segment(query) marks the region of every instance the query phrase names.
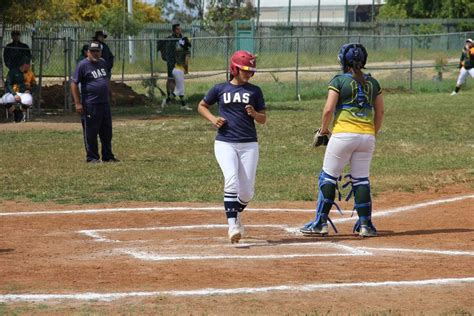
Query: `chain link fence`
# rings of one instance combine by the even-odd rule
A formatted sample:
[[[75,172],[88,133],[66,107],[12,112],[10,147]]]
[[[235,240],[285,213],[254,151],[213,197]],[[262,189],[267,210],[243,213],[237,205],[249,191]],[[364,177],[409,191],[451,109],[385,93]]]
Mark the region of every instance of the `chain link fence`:
[[[273,86],[288,99],[309,99],[326,93],[327,82],[340,71],[337,60],[337,53],[342,44],[350,42],[361,43],[368,48],[369,55],[367,67],[368,71],[381,81],[384,88],[416,90],[416,82],[427,82],[439,80],[444,74],[449,78],[455,76],[460,54],[466,38],[474,36],[474,32],[426,35],[394,35],[386,36],[364,35],[265,36],[247,38],[243,37],[198,37],[192,38],[190,73],[186,78],[186,90],[200,91],[203,96],[209,86],[228,79],[229,58],[242,40],[252,41],[257,60],[258,71],[253,80],[254,84]],[[88,43],[90,39],[77,39],[70,37],[43,37],[35,36],[29,42],[33,54],[34,70],[37,76],[39,85],[39,98],[43,97],[42,87],[60,84],[64,95],[54,97],[62,99],[64,110],[71,111],[72,107],[69,86],[82,46]],[[106,41],[115,57],[112,80],[138,85],[144,81],[156,82],[158,87],[164,87],[166,78],[166,63],[162,60],[157,48],[157,42],[164,38],[154,38],[128,40],[114,39]],[[154,96],[156,88],[154,84],[149,87],[149,95]],[[49,105],[37,103],[36,111]],[[0,47],[3,53],[4,41],[0,41]],[[8,69],[4,68],[4,78]]]

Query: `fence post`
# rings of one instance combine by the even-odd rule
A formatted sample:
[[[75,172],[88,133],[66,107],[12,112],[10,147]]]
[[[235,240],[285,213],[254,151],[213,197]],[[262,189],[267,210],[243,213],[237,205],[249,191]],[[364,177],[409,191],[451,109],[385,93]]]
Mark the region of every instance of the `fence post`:
[[[318,43],[318,55],[321,55],[321,48],[322,34],[321,27],[319,27]]]
[[[150,65],[151,71],[150,69],[151,75],[151,80],[150,82],[151,86],[150,91],[150,95],[153,101],[155,95],[154,91],[155,87],[154,69],[153,56],[153,44],[151,39],[149,40],[150,52]]]
[[[72,71],[72,60],[74,56],[73,41],[69,36],[68,38],[68,53],[66,54],[67,58],[68,66],[67,68],[68,72],[68,78],[67,95],[68,109],[71,113],[72,111],[72,100],[71,91]]]
[[[299,101],[301,101],[299,85],[299,43],[300,37],[296,37],[296,69],[295,73],[296,77],[296,99]]]
[[[230,40],[229,36],[226,36],[225,39],[226,39],[225,54],[226,72],[226,81],[229,81],[229,44]]]
[[[68,80],[67,75],[67,58],[68,50],[67,48],[68,38],[64,37],[66,38],[63,38],[64,53],[63,58],[64,56],[64,78],[63,82],[64,92],[64,110],[67,111],[68,109],[68,99],[67,84]]]
[[[414,42],[413,37],[412,35],[410,38],[410,72],[409,81],[410,91],[414,90],[413,89],[413,51],[414,47],[413,42]]]
[[[39,103],[38,101],[37,113],[40,114],[41,114],[41,105],[42,87],[43,69],[43,65],[44,47],[44,43],[42,40],[40,44],[39,63],[39,80],[38,85],[39,83],[38,95]]]
[[[124,78],[125,64],[125,43],[123,37],[122,35],[120,40],[121,46],[122,60],[121,79],[122,83],[124,82]]]

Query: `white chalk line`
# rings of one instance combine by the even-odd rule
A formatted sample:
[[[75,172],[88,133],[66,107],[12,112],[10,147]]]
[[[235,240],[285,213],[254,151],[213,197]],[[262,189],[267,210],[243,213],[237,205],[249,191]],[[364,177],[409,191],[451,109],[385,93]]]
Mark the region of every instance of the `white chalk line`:
[[[180,211],[210,211],[223,212],[223,207],[145,207],[143,208],[118,208],[96,209],[73,210],[53,211],[39,211],[35,212],[31,211],[21,212],[6,212],[0,213],[0,216],[22,216],[45,215],[57,215],[92,214],[108,212],[157,212]],[[399,212],[411,210],[423,207],[459,201],[474,198],[474,195],[465,195],[446,199],[442,199],[400,207],[378,212],[374,212],[373,216],[384,216]],[[245,212],[315,212],[315,209],[302,209],[280,208],[247,208]],[[351,220],[349,219],[340,219],[339,221]],[[347,210],[346,210],[343,212],[352,212]]]
[[[182,254],[164,255],[156,252],[144,251],[140,251],[133,249],[116,249],[117,252],[129,255],[137,259],[147,261],[167,261],[190,260],[266,260],[289,259],[315,257],[331,257],[354,256],[369,256],[373,253],[353,247],[327,242],[314,242],[310,243],[292,243],[277,245],[279,247],[290,247],[313,246],[327,248],[332,248],[343,251],[343,253],[309,253],[281,254],[242,255],[227,255],[223,254],[219,255],[200,255]],[[242,243],[239,247],[245,247]],[[196,248],[202,248],[200,245]],[[247,244],[249,248],[251,244]]]
[[[320,257],[331,257],[354,256],[362,256],[366,254],[331,254],[327,253],[317,254],[292,254],[270,255],[199,255],[181,255],[167,256],[151,253],[150,252],[130,251],[122,250],[121,252],[128,255],[132,256],[133,258],[145,261],[164,261],[203,260],[266,260],[289,259],[301,258]]]
[[[8,294],[0,295],[0,302],[13,302],[28,301],[32,302],[56,300],[102,301],[111,301],[121,299],[134,297],[138,298],[162,296],[188,297],[217,295],[221,296],[281,292],[297,293],[298,292],[312,292],[322,290],[332,290],[352,288],[372,288],[395,287],[426,286],[441,286],[446,285],[469,284],[474,283],[474,277],[466,277],[464,278],[445,278],[418,280],[400,281],[366,282],[342,283],[313,283],[297,285],[283,285],[263,287],[227,288],[210,288],[194,290],[178,290],[138,292],[95,293],[91,292],[72,294]]]
[[[373,247],[356,247],[356,249],[360,250],[379,251],[394,252],[407,253],[430,254],[442,255],[453,256],[474,256],[474,252],[472,251],[466,251],[444,250],[422,249],[397,248],[391,248],[379,247],[381,248]]]
[[[433,249],[417,249],[401,248],[353,247],[345,245],[328,243],[329,244],[305,243],[292,243],[280,245],[273,245],[277,247],[284,246],[284,247],[293,246],[302,246],[306,247],[311,246],[329,246],[345,252],[339,253],[313,253],[275,254],[249,255],[202,255],[182,254],[164,255],[156,252],[133,250],[135,249],[116,249],[117,252],[129,255],[136,259],[147,261],[170,261],[193,260],[272,260],[317,257],[336,257],[359,256],[372,256],[376,252],[411,253],[422,255],[430,254],[448,256],[474,256],[474,252],[470,251],[437,250]],[[188,248],[210,248],[208,247],[192,247],[188,246]],[[243,245],[239,247],[247,247]],[[246,246],[250,248],[252,246]]]
[[[313,246],[338,248],[347,252],[345,253],[327,253],[309,254],[305,253],[289,254],[267,255],[201,255],[181,254],[165,255],[154,252],[147,252],[136,250],[128,249],[116,250],[118,252],[129,255],[136,259],[148,261],[167,261],[190,260],[253,260],[258,259],[262,260],[285,259],[312,257],[356,256],[365,256],[374,255],[370,251],[425,254],[431,254],[453,256],[474,256],[474,252],[470,251],[437,250],[433,249],[386,248],[368,247],[355,247],[328,242],[315,242],[271,243],[264,241],[265,242],[247,243],[243,243],[235,245],[184,245],[180,248],[203,249],[232,247],[235,248],[249,248],[258,246],[287,247],[306,247]],[[122,241],[109,239],[98,233],[137,231],[171,231],[210,229],[227,229],[227,225],[221,224],[209,224],[207,225],[195,225],[173,226],[134,228],[123,228],[88,230],[83,230],[78,232],[93,238],[97,242],[120,242]],[[277,228],[289,231],[288,226],[284,225],[269,224],[267,225],[246,225],[250,228]]]
[[[229,225],[221,224],[208,224],[204,225],[194,225],[172,226],[157,226],[153,227],[133,228],[114,228],[106,229],[82,230],[77,232],[92,238],[97,242],[112,242],[117,243],[122,241],[119,240],[115,240],[104,237],[103,233],[123,232],[144,231],[176,231],[189,230],[196,229],[194,230],[209,229],[227,229]],[[264,225],[245,225],[245,227],[252,228],[277,228],[284,229],[290,232],[294,229],[289,227],[288,225],[274,224],[266,224]]]

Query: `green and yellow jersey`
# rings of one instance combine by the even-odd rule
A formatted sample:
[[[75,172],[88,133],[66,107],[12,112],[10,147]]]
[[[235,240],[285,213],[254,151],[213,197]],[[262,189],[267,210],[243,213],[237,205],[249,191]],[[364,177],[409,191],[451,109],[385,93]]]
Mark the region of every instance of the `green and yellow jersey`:
[[[182,48],[176,50],[176,61],[175,68],[185,71],[186,63],[186,57],[191,54],[190,53],[189,50],[186,50]]]
[[[468,70],[474,67],[474,47],[472,48],[471,48],[463,50],[463,51],[460,58],[460,66],[466,68],[464,69]]]
[[[354,79],[351,74],[347,73],[341,75],[337,75],[330,81],[328,89],[336,92],[340,95],[336,106],[334,124],[332,133],[349,133],[370,134],[375,135],[374,116],[374,112],[373,108],[376,97],[383,92],[377,80],[368,75],[364,75],[365,81],[363,84]]]
[[[16,95],[16,93],[24,93],[27,89],[24,82],[24,74],[21,70],[17,68],[14,68],[9,70],[6,80],[6,91],[11,94]]]

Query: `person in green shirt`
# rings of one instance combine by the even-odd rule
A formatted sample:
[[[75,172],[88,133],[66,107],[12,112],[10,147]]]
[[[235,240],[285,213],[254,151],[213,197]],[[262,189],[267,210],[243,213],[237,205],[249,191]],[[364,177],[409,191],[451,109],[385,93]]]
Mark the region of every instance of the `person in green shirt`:
[[[467,78],[469,75],[474,79],[474,41],[471,39],[467,39],[463,50],[460,59],[458,68],[460,69],[459,75],[457,80],[455,90],[450,94],[453,96],[457,94],[461,88],[461,86],[465,83]]]
[[[6,94],[0,99],[0,103],[5,104],[10,111],[14,113],[14,122],[19,122],[25,120],[24,111],[33,104],[33,98],[31,92],[25,83],[25,74],[29,69],[30,65],[28,60],[24,60],[19,67],[11,69],[8,72],[5,84],[6,88]]]
[[[334,202],[342,172],[346,165],[350,165],[350,174],[346,176],[350,180],[343,186],[352,185],[352,189],[346,200],[354,194],[355,203],[354,208],[357,212],[359,218],[354,227],[354,231],[361,237],[373,237],[377,235],[377,231],[372,222],[372,205],[369,175],[371,162],[375,146],[375,137],[381,127],[383,119],[384,107],[381,87],[376,79],[362,71],[367,61],[367,51],[363,45],[351,43],[343,45],[339,52],[338,57],[343,73],[334,77],[329,83],[327,100],[322,115],[322,123],[318,133],[330,137],[325,154],[323,166],[319,176],[319,189],[315,220],[304,225],[299,231],[306,235],[328,235],[328,223],[333,224],[328,215],[334,204],[340,212],[339,206]],[[333,121],[332,135],[329,129],[331,121]],[[332,225],[336,232],[336,227]]]

